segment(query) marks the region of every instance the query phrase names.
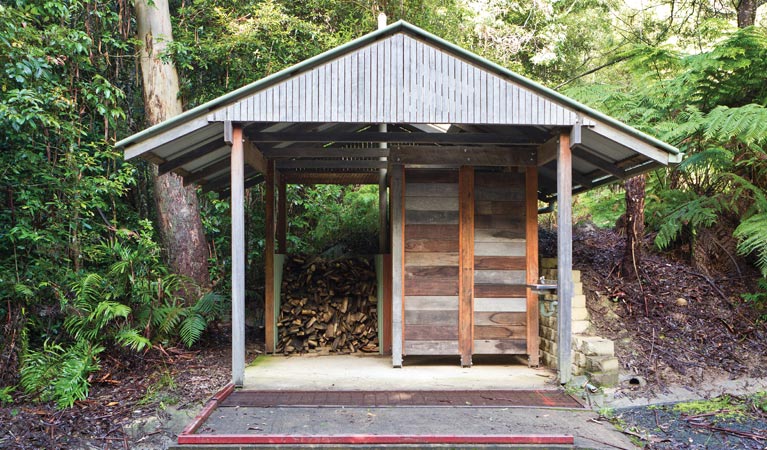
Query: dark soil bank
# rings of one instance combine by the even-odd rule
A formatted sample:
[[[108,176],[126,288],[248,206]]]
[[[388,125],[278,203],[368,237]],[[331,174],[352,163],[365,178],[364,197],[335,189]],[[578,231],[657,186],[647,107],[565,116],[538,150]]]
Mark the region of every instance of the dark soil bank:
[[[636,407],[621,409],[616,412],[616,418],[623,429],[641,436],[649,449],[704,449],[709,450],[750,449],[767,449],[767,417],[764,412],[748,411],[744,414],[734,415],[730,414],[704,413],[692,415],[686,415],[674,410],[673,404],[645,407]]]

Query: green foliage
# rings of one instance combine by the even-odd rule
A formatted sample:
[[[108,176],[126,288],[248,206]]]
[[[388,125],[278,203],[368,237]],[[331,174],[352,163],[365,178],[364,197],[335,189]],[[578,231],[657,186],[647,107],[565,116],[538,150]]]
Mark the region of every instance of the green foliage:
[[[758,320],[762,322],[767,322],[767,279],[764,278],[759,280],[755,292],[742,294],[742,298],[746,301],[752,304],[755,309],[760,314]]]
[[[655,240],[656,245],[661,249],[666,248],[676,241],[682,231],[686,229],[694,230],[710,226],[716,222],[720,214],[724,209],[720,200],[715,197],[702,197],[693,195],[689,193],[676,191],[665,193],[669,196],[679,196],[675,199],[676,209],[667,214],[662,214],[663,220]],[[686,194],[687,198],[683,200],[679,198]]]
[[[61,408],[70,407],[76,401],[84,399],[87,395],[89,384],[87,378],[89,374],[99,369],[97,356],[105,349],[99,345],[93,346],[84,339],[66,347],[46,341],[41,350],[29,350],[24,357],[24,364],[21,371],[21,385],[28,394],[32,394],[44,401],[55,400],[57,405]]]
[[[623,190],[615,186],[606,186],[581,194],[574,198],[573,203],[573,219],[576,224],[580,222],[589,221],[601,228],[611,228],[615,226],[617,220],[625,211],[625,203]]]
[[[724,215],[736,215],[742,219],[734,235],[739,239],[739,253],[754,256],[758,267],[767,276],[767,237],[764,232],[767,202],[763,201],[767,187],[767,157],[764,147],[767,142],[767,91],[763,78],[767,70],[767,30],[755,27],[733,32],[708,49],[689,54],[667,46],[641,44],[626,53],[629,59],[609,74],[614,83],[575,86],[569,92],[600,109],[677,146],[686,153],[686,159],[677,167],[660,171],[652,177],[648,193],[646,217],[651,230],[657,231],[656,246],[663,248],[695,240],[698,230],[713,225]]]
[[[15,390],[15,386],[6,386],[0,389],[0,406],[5,407],[13,403],[13,399],[12,394]]]
[[[748,411],[748,403],[739,398],[734,398],[728,395],[724,395],[713,399],[703,400],[697,400],[686,402],[681,402],[674,405],[673,410],[685,415],[712,414],[717,420],[736,419],[745,418]]]
[[[291,242],[297,252],[320,253],[335,245],[340,245],[358,254],[370,254],[377,253],[378,241],[378,185],[351,186],[317,185],[312,187],[294,189],[288,196],[290,215],[301,215],[303,222],[292,223],[291,234],[295,237]]]

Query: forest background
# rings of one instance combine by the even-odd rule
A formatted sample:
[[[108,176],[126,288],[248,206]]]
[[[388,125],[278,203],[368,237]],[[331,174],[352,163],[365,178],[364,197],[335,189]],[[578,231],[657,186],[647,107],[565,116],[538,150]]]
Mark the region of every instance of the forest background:
[[[639,181],[640,194],[646,192],[643,222],[657,249],[687,260],[704,273],[749,264],[759,271],[743,300],[753,302],[762,325],[767,319],[767,35],[762,0],[652,0],[645,2],[614,0],[403,0],[390,2],[382,0],[185,0],[170,2],[174,38],[163,58],[176,66],[180,79],[180,100],[185,110],[376,29],[376,14],[384,11],[392,22],[401,18],[675,145],[687,154],[681,166],[654,171]],[[140,68],[135,3],[127,0],[1,0],[0,5],[0,277],[0,402],[12,402],[14,391],[66,407],[87,396],[90,375],[99,369],[103,355],[125,356],[161,345],[195,345],[211,322],[226,318],[229,307],[229,205],[215,194],[191,191],[199,203],[199,224],[206,238],[196,253],[198,272],[177,262],[157,205],[172,200],[156,185],[156,168],[142,161],[125,162],[113,143],[148,126]],[[377,246],[377,186],[320,186],[290,186],[288,193],[289,252],[320,253],[337,245],[358,253],[374,253]],[[263,190],[257,186],[247,192],[248,301],[261,302],[264,237]],[[577,197],[575,221],[592,221],[599,226],[614,226],[624,213],[623,186],[611,186]]]

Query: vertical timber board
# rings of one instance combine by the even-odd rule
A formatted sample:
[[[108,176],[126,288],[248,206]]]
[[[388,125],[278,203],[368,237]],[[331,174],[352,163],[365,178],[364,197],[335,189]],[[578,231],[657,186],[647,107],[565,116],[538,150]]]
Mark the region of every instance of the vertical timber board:
[[[284,177],[281,174],[276,177],[278,185],[278,191],[277,228],[277,253],[282,254],[286,254],[287,220],[286,216],[287,212],[286,185]]]
[[[383,354],[388,355],[392,355],[392,255],[388,253],[383,255],[384,262],[383,264],[384,270],[383,279],[384,277],[383,286],[383,326],[382,330],[383,337],[382,346]]]
[[[274,353],[275,347],[276,335],[275,331],[276,323],[274,320],[275,306],[274,301],[274,275],[275,233],[275,216],[274,212],[275,200],[275,164],[274,160],[268,160],[265,181],[266,192],[265,219],[265,264],[266,268],[265,281],[265,290],[264,294],[265,300],[264,314],[265,326],[265,349],[266,353]]]
[[[461,166],[459,174],[459,256],[459,331],[459,348],[461,355],[461,365],[466,368],[472,365],[473,342],[474,336],[473,312],[474,282],[474,168],[470,166]]]
[[[526,169],[526,278],[527,285],[537,283],[538,277],[538,242],[537,193],[538,189],[537,182],[537,168],[533,166]],[[538,296],[532,289],[528,288],[526,293],[527,299],[527,350],[529,357],[529,365],[534,367],[539,365],[539,315]]]
[[[245,244],[244,201],[244,151],[242,127],[236,124],[233,129],[231,156],[231,212],[232,288],[232,381],[235,386],[242,386],[244,379],[245,355]]]
[[[391,232],[392,279],[392,366],[397,367],[402,367],[402,360],[404,329],[403,323],[404,315],[404,204],[404,165],[391,165],[390,190],[391,220],[392,234]]]
[[[571,377],[572,313],[572,297],[573,291],[572,270],[572,159],[568,131],[564,130],[560,133],[557,161],[557,196],[558,208],[557,213],[558,233],[557,237],[558,247],[558,278],[557,282],[558,302],[558,357],[559,381],[563,384],[568,383]]]
[[[384,300],[385,271],[384,266],[385,260],[383,254],[375,254],[375,261],[376,282],[377,316],[377,333],[379,345],[379,354],[385,354],[384,344],[384,335],[388,333],[384,327],[384,316],[383,312],[385,299]]]

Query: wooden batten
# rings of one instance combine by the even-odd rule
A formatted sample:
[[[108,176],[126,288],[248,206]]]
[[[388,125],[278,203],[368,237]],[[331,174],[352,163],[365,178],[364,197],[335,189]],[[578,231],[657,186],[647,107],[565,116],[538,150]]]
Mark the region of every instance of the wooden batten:
[[[275,246],[275,165],[273,160],[267,161],[265,184],[266,193],[265,218],[265,266],[266,266],[264,299],[265,349],[266,353],[273,353],[275,349],[275,300],[274,296],[275,288],[274,282]]]
[[[284,176],[280,175],[277,176],[278,190],[278,200],[276,233],[277,243],[277,253],[281,254],[285,254],[287,250],[287,188]]]
[[[526,284],[533,284],[538,282],[538,226],[537,171],[536,167],[527,167],[525,181],[526,197],[526,228]],[[527,352],[529,356],[529,365],[534,367],[539,365],[539,330],[538,295],[529,287],[526,293],[527,309]]]
[[[461,166],[459,173],[459,255],[459,331],[458,335],[462,366],[467,367],[472,365],[472,359],[474,335],[474,323],[473,319],[474,309],[474,201],[474,168],[470,166]]]

